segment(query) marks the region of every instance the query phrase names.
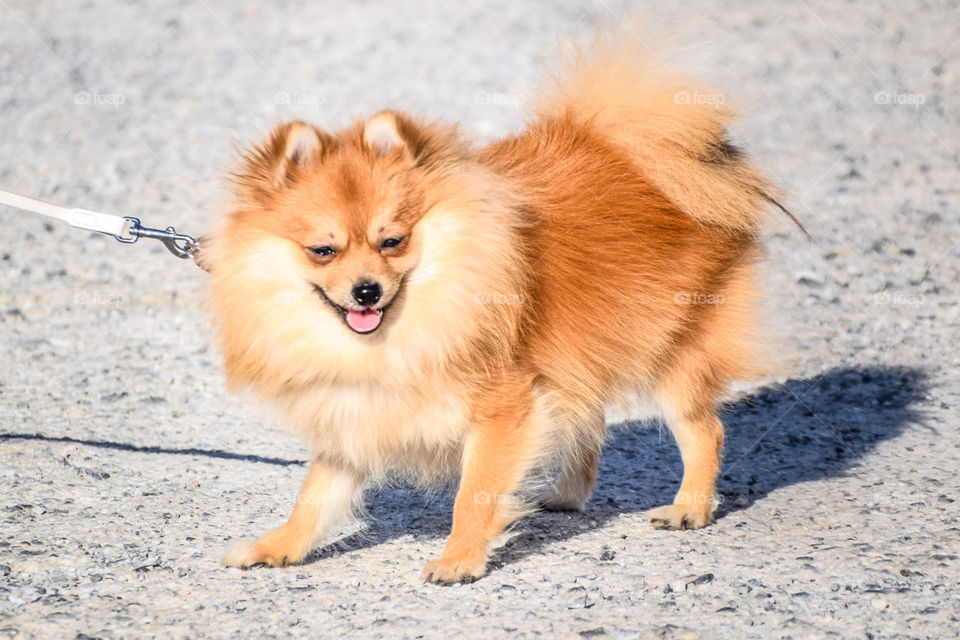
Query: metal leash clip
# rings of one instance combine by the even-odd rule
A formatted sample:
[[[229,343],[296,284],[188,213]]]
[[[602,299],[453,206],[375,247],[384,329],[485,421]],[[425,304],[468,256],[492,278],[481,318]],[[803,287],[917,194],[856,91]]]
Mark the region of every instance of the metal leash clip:
[[[65,207],[0,189],[0,204],[43,215],[68,223],[73,227],[108,235],[123,243],[133,244],[140,238],[152,238],[160,240],[171,254],[183,259],[193,258],[196,264],[203,269],[209,271],[209,266],[199,258],[202,240],[186,234],[177,233],[173,226],[162,230],[142,226],[138,218],[125,216],[124,217],[86,209]]]
[[[134,243],[140,238],[151,238],[160,240],[170,253],[182,259],[195,258],[199,250],[199,241],[191,235],[177,233],[174,227],[168,227],[162,230],[142,226],[138,218],[125,216],[124,218],[129,224],[124,230],[123,234],[113,236],[119,241],[125,243]]]

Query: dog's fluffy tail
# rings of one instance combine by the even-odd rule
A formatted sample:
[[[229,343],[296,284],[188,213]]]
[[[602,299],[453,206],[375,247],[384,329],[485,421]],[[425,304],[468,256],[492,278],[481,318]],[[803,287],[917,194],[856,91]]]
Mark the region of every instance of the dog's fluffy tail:
[[[777,206],[793,218],[778,202],[779,195],[773,185],[757,173],[740,150],[729,142],[727,128],[737,114],[724,94],[701,84],[691,77],[671,71],[659,58],[664,49],[634,35],[643,30],[598,33],[588,51],[576,48],[540,100],[537,110],[539,117],[571,119],[589,124],[611,142],[625,149],[652,183],[689,216],[703,223],[748,232],[759,229],[767,205]]]

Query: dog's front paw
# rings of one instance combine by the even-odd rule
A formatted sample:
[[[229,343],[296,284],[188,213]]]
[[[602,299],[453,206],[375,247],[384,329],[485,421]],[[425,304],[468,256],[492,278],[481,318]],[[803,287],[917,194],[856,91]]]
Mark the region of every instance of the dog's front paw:
[[[460,582],[471,582],[483,576],[487,571],[487,557],[462,557],[450,558],[442,556],[426,564],[422,574],[423,581],[445,584]]]
[[[708,525],[713,521],[712,505],[694,504],[671,504],[656,508],[648,512],[651,524],[657,529],[697,529]]]
[[[280,549],[266,545],[259,541],[241,542],[234,545],[222,561],[224,565],[244,569],[248,569],[255,566],[283,567],[296,562],[301,558],[291,558],[289,554],[285,553]]]

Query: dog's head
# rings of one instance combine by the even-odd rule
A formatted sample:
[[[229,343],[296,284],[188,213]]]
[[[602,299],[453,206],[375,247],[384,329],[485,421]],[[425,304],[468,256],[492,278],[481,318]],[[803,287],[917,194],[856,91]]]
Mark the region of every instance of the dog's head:
[[[325,377],[357,379],[382,374],[387,366],[413,373],[469,351],[476,354],[482,339],[502,342],[482,355],[489,360],[506,348],[517,309],[483,303],[485,295],[517,292],[521,276],[517,231],[520,223],[512,193],[501,178],[482,165],[451,127],[424,124],[400,114],[385,112],[331,135],[301,121],[278,126],[262,144],[246,152],[234,178],[236,199],[233,211],[205,245],[202,258],[211,271],[211,306],[227,359],[228,378],[239,385],[272,376],[310,380]]]
[[[379,330],[401,290],[405,277],[417,263],[422,245],[414,232],[428,205],[417,164],[425,143],[423,134],[411,121],[389,112],[383,112],[336,138],[309,125],[298,122],[278,126],[266,144],[249,157],[246,170],[238,176],[245,198],[259,203],[263,209],[245,215],[264,219],[248,221],[285,241],[298,266],[302,279],[319,300],[354,333],[370,334]]]

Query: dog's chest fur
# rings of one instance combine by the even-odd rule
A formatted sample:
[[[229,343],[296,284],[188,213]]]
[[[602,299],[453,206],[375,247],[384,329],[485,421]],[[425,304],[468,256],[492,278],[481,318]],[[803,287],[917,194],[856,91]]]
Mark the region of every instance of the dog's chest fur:
[[[399,386],[377,381],[368,381],[361,383],[320,385],[286,396],[281,403],[299,433],[307,439],[315,456],[339,461],[359,472],[376,477],[390,471],[406,472],[430,479],[456,470],[470,421],[470,405],[468,389],[451,386],[448,379],[442,384],[425,380],[414,386]]]

